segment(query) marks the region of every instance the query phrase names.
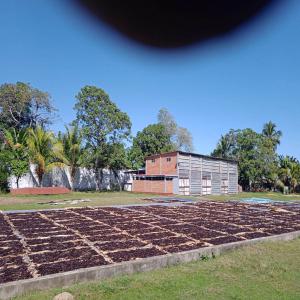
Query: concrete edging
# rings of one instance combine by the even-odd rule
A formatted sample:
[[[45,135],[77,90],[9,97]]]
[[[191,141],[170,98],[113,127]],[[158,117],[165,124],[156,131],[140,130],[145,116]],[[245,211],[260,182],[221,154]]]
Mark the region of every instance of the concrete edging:
[[[182,252],[146,258],[104,266],[100,266],[49,275],[37,278],[23,280],[0,284],[0,299],[6,300],[30,291],[66,287],[76,283],[82,283],[90,281],[101,280],[119,275],[132,274],[138,272],[144,272],[158,269],[163,267],[175,265],[179,263],[189,262],[199,260],[203,256],[208,257],[217,256],[228,251],[247,246],[269,241],[286,241],[295,239],[300,237],[300,230],[292,232],[249,240],[236,242],[198,249]]]

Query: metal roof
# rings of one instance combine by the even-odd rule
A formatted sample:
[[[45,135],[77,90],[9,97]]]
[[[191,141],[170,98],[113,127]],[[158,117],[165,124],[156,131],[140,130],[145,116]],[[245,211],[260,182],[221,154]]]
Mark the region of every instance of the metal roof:
[[[156,154],[146,157],[146,159],[156,158],[157,157],[171,155],[176,153],[184,155],[189,155],[198,157],[205,158],[213,160],[224,161],[234,163],[236,163],[237,165],[238,161],[237,160],[221,158],[205,155],[200,154],[196,153],[180,151],[174,151],[170,152],[167,152],[159,154]]]
[[[161,174],[163,175],[156,174],[152,175],[142,174],[136,174],[133,176],[138,177],[151,177],[155,178],[159,177],[166,178],[175,178],[179,176],[177,175],[171,175]]]

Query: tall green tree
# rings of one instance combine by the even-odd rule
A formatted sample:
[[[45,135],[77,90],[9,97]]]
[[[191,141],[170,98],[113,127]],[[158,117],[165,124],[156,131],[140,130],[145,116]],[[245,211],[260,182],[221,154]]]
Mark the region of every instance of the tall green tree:
[[[262,132],[262,135],[269,140],[270,140],[274,148],[275,150],[280,143],[280,140],[282,136],[282,131],[278,130],[277,129],[277,125],[271,121],[267,122],[269,123],[264,124]]]
[[[299,162],[295,163],[292,163],[290,167],[290,172],[291,176],[290,183],[290,188],[292,193],[295,193],[296,191],[297,186],[300,184],[300,166]]]
[[[42,185],[42,181],[44,174],[54,166],[53,162],[55,161],[55,154],[53,150],[54,136],[52,132],[43,130],[41,127],[36,127],[35,129],[29,128],[28,131],[28,136],[27,141],[29,152],[30,163],[35,164],[35,172],[37,176],[38,180],[38,185],[40,186]]]
[[[160,109],[157,117],[158,123],[159,124],[165,127],[166,133],[170,136],[170,140],[173,144],[174,149],[183,151],[192,152],[194,148],[193,145],[193,139],[191,134],[187,128],[178,126],[173,116],[166,108],[161,108],[163,109]]]
[[[235,131],[231,129],[228,134],[222,135],[215,149],[212,153],[212,156],[222,158],[228,159],[233,158],[234,160],[236,153],[236,148],[235,150],[236,144],[236,133]]]
[[[8,151],[5,151],[5,147],[3,133],[0,132],[1,136],[0,134],[0,190],[1,192],[5,192],[8,191],[9,187],[9,183],[8,181],[10,174],[9,168],[10,154]]]
[[[103,168],[110,167],[109,163],[113,154],[106,150],[115,144],[121,144],[130,138],[131,128],[131,122],[129,117],[126,113],[121,111],[104,90],[94,86],[85,86],[80,91],[76,97],[77,100],[75,105],[76,117],[74,124],[77,124],[82,133],[85,145],[86,153],[86,162],[89,166],[94,168],[98,184],[97,189],[99,189],[99,185],[102,177],[99,171]]]
[[[69,167],[70,173],[70,178],[71,180],[70,185],[73,191],[74,187],[74,184],[76,172],[81,165],[83,161],[83,154],[82,135],[77,126],[76,125],[71,127],[66,127],[66,132],[58,135],[58,140],[54,146],[54,151],[56,159],[65,165]]]
[[[295,192],[297,187],[300,183],[300,164],[298,160],[292,157],[288,156],[280,156],[279,159],[279,178],[283,184],[285,186],[289,187],[289,188],[291,192]]]
[[[44,127],[50,124],[54,116],[55,110],[51,103],[50,95],[47,93],[32,87],[28,84],[20,82],[15,83],[17,84],[7,83],[0,85],[0,128],[14,128],[17,130],[24,128],[33,128],[39,126]]]
[[[239,163],[239,181],[243,188],[247,190],[252,190],[256,187],[259,180],[262,176],[259,160],[260,135],[251,129],[249,128],[242,130],[238,130],[236,138],[237,143],[236,148],[234,151],[235,156]]]
[[[278,176],[277,155],[274,149],[272,141],[261,134],[256,132],[249,128],[242,130],[231,130],[221,138],[217,145],[216,149],[211,154],[216,157],[234,159],[238,161],[239,171],[239,183],[243,188],[245,190],[255,190],[267,188],[274,189]]]
[[[9,166],[8,162],[10,158],[8,157],[9,153],[7,151],[3,151],[1,152],[0,153],[0,191],[3,192],[7,192],[9,189],[9,182],[8,182],[10,175]]]
[[[176,136],[177,128],[177,124],[172,114],[165,108],[161,108],[158,113],[157,118],[158,124],[160,124],[164,126],[167,134],[171,137],[171,139]],[[176,141],[171,141],[174,142]]]
[[[144,166],[144,161],[145,157],[151,155],[175,150],[174,145],[170,140],[170,136],[167,132],[164,126],[160,124],[151,124],[146,127],[141,131],[137,133],[136,137],[133,138],[133,144],[129,152],[129,159],[131,163],[132,168],[136,169]]]
[[[128,169],[130,166],[130,162],[129,164],[127,153],[125,148],[123,144],[119,143],[116,143],[109,145],[107,150],[111,153],[108,155],[109,159],[108,160],[108,164],[115,177],[117,181],[119,191],[120,189],[121,191],[124,187],[121,180],[119,172],[121,170]]]
[[[4,130],[4,143],[5,145],[3,151],[7,152],[6,156],[7,160],[6,163],[7,163],[10,175],[14,176],[16,179],[16,184],[19,189],[19,181],[29,170],[29,165],[27,143],[27,133],[25,129],[22,129],[18,131],[14,128],[8,130]]]
[[[267,138],[260,134],[260,140],[258,150],[258,160],[260,172],[261,176],[258,182],[258,186],[262,189],[275,190],[279,178],[278,175],[278,156],[273,146],[273,142]]]
[[[177,127],[177,130],[175,139],[176,143],[175,141],[176,150],[186,151],[187,152],[191,152],[194,150],[193,143],[193,139],[191,134],[187,128],[181,127]]]

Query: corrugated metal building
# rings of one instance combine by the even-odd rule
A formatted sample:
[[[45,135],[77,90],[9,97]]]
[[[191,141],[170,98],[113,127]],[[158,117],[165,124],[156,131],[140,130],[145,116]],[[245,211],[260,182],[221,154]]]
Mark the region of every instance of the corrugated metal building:
[[[146,158],[146,172],[142,175],[134,175],[132,186],[132,191],[137,192],[190,195],[208,195],[233,194],[238,193],[238,166],[236,161],[212,157],[199,154],[177,151],[168,153],[153,155]]]

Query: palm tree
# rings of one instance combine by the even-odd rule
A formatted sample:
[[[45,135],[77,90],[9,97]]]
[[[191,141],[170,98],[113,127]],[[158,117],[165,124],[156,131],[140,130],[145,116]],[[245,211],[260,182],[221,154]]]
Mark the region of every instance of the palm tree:
[[[291,191],[294,193],[296,191],[296,187],[297,187],[300,181],[300,165],[296,163],[291,163],[290,170],[290,174],[291,176],[290,181]]]
[[[70,128],[66,127],[66,133],[58,137],[58,143],[55,144],[54,148],[54,152],[57,159],[63,164],[69,167],[71,180],[70,185],[73,190],[74,188],[74,182],[77,169],[79,168],[82,162],[82,156],[83,152],[82,143],[82,137],[80,132],[77,126],[75,126]]]
[[[17,188],[19,187],[19,181],[21,177],[27,173],[29,168],[27,148],[27,131],[23,129],[18,131],[14,128],[8,130],[4,129],[3,133],[4,147],[2,151],[8,150],[7,156],[9,159],[9,165],[10,175],[15,175]]]
[[[212,156],[223,158],[232,158],[233,155],[232,150],[232,149],[234,145],[233,135],[234,134],[230,133],[224,136],[222,135],[219,141],[215,150],[213,151]]]
[[[9,130],[4,129],[4,140],[5,144],[11,148],[18,149],[24,147],[26,147],[26,142],[27,134],[26,130],[22,129],[18,131],[14,128],[13,128]]]
[[[280,157],[280,166],[279,175],[281,180],[284,184],[285,185],[290,187],[291,192],[295,192],[297,186],[300,182],[300,165],[298,160],[292,157],[286,156],[285,157],[281,156]]]
[[[38,178],[38,183],[41,187],[43,177],[47,170],[53,167],[54,156],[55,157],[53,150],[54,137],[53,133],[49,131],[45,131],[40,127],[36,127],[35,129],[29,128],[28,131],[28,137],[27,141],[29,152],[30,162],[35,165],[35,172]]]
[[[269,123],[264,124],[263,130],[262,131],[262,135],[271,141],[273,145],[273,146],[275,150],[280,143],[280,140],[282,136],[282,132],[281,131],[276,129],[277,127],[277,125],[271,121],[267,122]]]

